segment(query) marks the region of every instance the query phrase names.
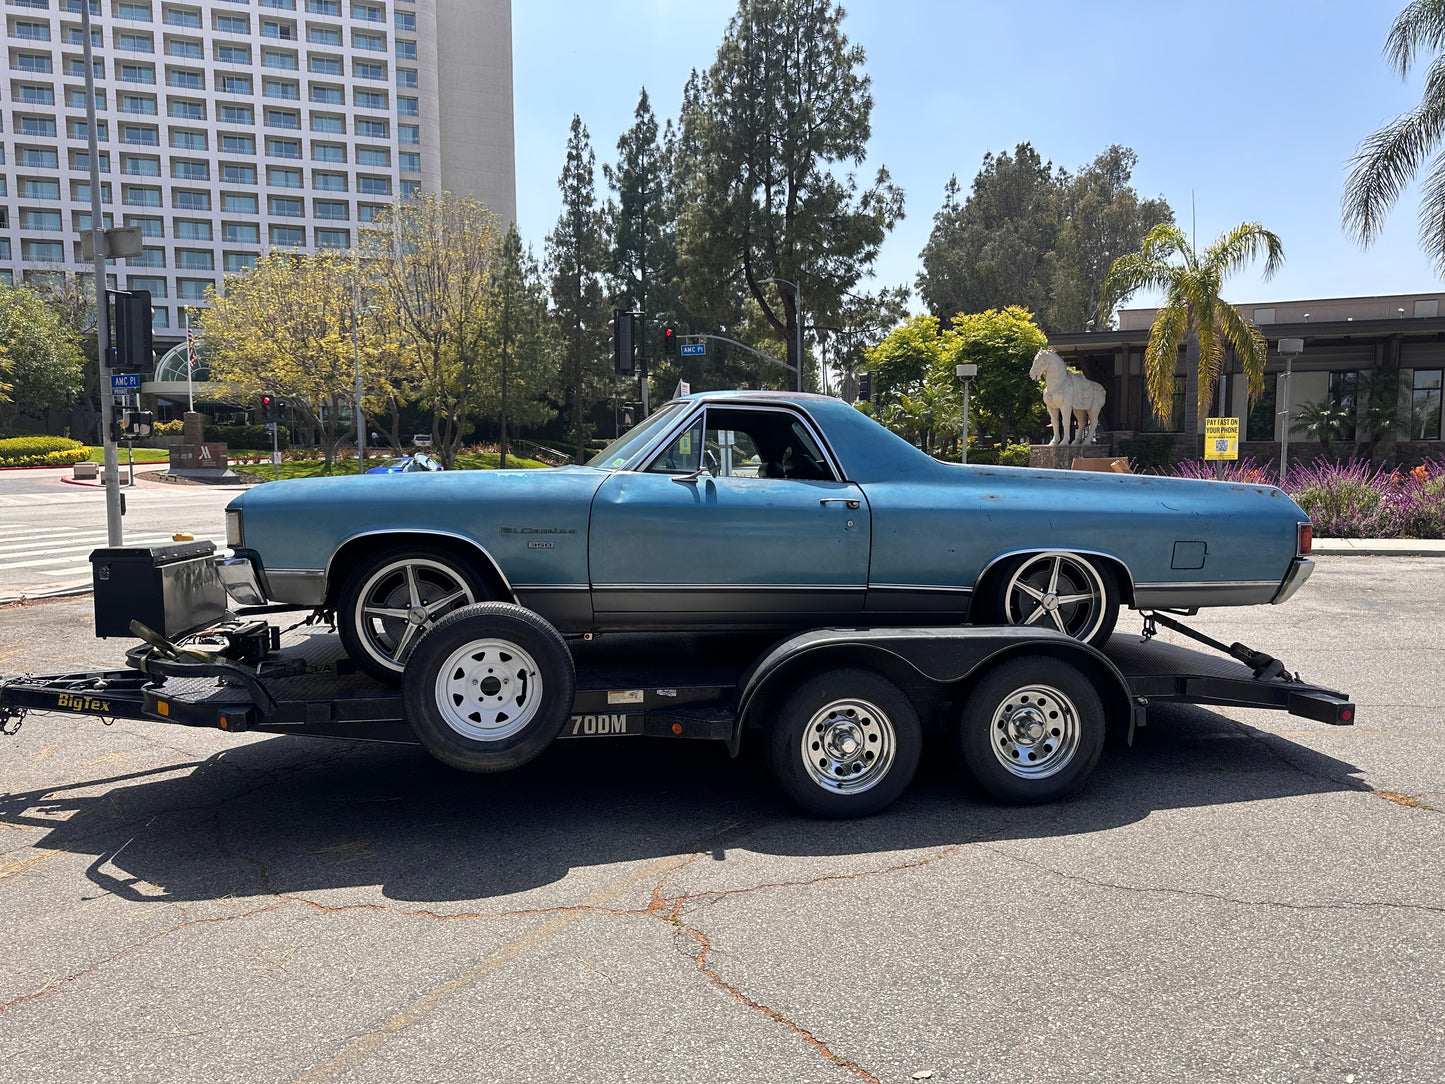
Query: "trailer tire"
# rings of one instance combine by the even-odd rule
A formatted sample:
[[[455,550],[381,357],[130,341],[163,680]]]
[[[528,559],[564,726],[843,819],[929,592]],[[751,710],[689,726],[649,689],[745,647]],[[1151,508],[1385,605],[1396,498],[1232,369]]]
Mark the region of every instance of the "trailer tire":
[[[863,816],[879,811],[897,799],[912,780],[921,756],[922,732],[918,715],[907,697],[893,682],[870,670],[847,668],[824,672],[802,683],[785,699],[770,726],[767,742],[767,764],[776,783],[794,802],[808,812],[821,817],[840,818]]]
[[[1090,681],[1079,669],[1051,657],[1025,656],[1002,663],[984,675],[968,697],[953,728],[954,749],[973,778],[990,795],[1008,804],[1033,804],[1058,800],[1077,788],[1097,764],[1105,739],[1105,716],[1100,696]]]
[[[441,618],[419,642],[407,662],[402,681],[403,703],[409,724],[423,746],[440,761],[464,771],[487,773],[517,768],[541,754],[559,734],[570,712],[575,692],[575,668],[568,646],[554,627],[534,612],[509,603],[487,602],[463,607]]]

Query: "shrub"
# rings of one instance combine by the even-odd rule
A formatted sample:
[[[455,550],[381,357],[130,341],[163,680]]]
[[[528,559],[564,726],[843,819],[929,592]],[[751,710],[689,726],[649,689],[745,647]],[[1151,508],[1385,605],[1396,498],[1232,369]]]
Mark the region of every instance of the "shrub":
[[[977,445],[970,441],[967,461],[972,465],[986,465],[1029,466],[1030,447],[1027,443],[1004,445],[991,444],[987,446]]]
[[[184,429],[184,420],[173,420],[175,421],[159,422],[154,424],[152,428],[153,435],[158,436],[178,436],[183,435]]]
[[[204,427],[204,440],[208,442],[220,442],[232,447],[247,449],[269,449],[272,445],[272,436],[263,425],[231,425],[227,426],[208,425]],[[284,426],[279,426],[277,433],[280,448],[285,449],[289,447],[289,434]]]
[[[1124,438],[1119,441],[1119,451],[1129,458],[1134,466],[1141,471],[1166,469],[1174,442],[1174,435],[1165,433],[1141,434],[1133,438]]]
[[[1277,485],[1274,463],[1270,461],[1259,462],[1251,457],[1240,461],[1220,461],[1219,480],[1255,484]],[[1168,473],[1176,477],[1212,480],[1216,478],[1216,461],[1186,460],[1173,464]]]
[[[89,449],[79,442],[64,437],[42,436],[28,436],[16,438],[0,440],[0,466],[64,466],[89,459]]]
[[[1386,500],[1399,474],[1391,475],[1365,461],[1351,460],[1344,463],[1319,461],[1311,464],[1293,464],[1283,486],[1310,517],[1318,535],[1331,537],[1398,537],[1401,525],[1401,509],[1398,500]]]

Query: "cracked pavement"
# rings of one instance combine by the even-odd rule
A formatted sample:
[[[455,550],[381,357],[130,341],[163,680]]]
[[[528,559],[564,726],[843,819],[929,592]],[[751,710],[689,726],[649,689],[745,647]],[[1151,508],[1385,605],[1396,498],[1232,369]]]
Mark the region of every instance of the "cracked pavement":
[[[1361,708],[1353,729],[1244,709],[1157,708],[1132,749],[1109,749],[1084,790],[1064,803],[1017,810],[990,803],[940,756],[929,756],[914,788],[885,814],[850,823],[802,818],[774,792],[755,749],[734,762],[721,747],[632,741],[566,744],[516,773],[469,777],[437,765],[416,749],[33,714],[0,755],[0,1080],[29,1081],[852,1081],[1079,1081],[1420,1081],[1445,1079],[1445,716],[1440,678],[1445,563],[1423,558],[1328,558],[1291,605],[1202,615],[1200,628],[1277,654],[1308,678],[1348,689]],[[0,609],[0,670],[58,671],[112,663],[122,646],[90,638],[88,599]]]

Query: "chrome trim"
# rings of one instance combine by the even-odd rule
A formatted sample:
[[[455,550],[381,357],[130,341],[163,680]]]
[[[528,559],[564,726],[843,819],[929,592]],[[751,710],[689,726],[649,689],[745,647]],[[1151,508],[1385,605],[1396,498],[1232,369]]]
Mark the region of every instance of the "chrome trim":
[[[1176,588],[1185,589],[1202,589],[1218,587],[1226,588],[1265,587],[1278,587],[1279,581],[1273,580],[1258,580],[1250,581],[1228,580],[1215,580],[1211,581],[1171,581],[1141,582],[1135,585],[1139,589],[1151,590]]]
[[[242,557],[217,558],[215,562],[218,574],[227,594],[242,606],[263,606],[267,600],[259,582],[255,568],[250,559]]]
[[[714,400],[701,401],[698,410],[683,414],[681,421],[666,432],[660,445],[656,443],[649,445],[619,470],[640,473],[646,472],[666,445],[667,439],[689,427],[700,414],[704,416],[703,427],[704,435],[706,431],[705,414],[709,407],[762,411],[788,414],[800,421],[816,443],[835,476],[832,482],[849,483],[829,443],[823,437],[810,415],[804,411],[789,404],[767,403],[754,403],[746,401]],[[637,466],[632,465],[645,459],[645,463]]]
[[[516,591],[496,560],[488,550],[473,538],[453,532],[432,529],[407,527],[381,530],[367,531],[346,537],[335,546],[323,572],[325,583],[329,585],[331,578],[331,568],[337,554],[353,542],[366,538],[400,534],[423,535],[435,537],[444,537],[463,542],[473,547],[489,562],[511,597],[510,601],[516,602]]]
[[[868,585],[869,590],[890,591],[928,591],[946,593],[958,593],[971,595],[974,591],[973,587],[911,584],[872,583]]]
[[[1134,609],[1165,608],[1187,606],[1229,606],[1266,604],[1271,601],[1279,587],[1278,581],[1204,581],[1140,584],[1135,587]]]
[[[1077,555],[1092,556],[1108,559],[1118,565],[1123,570],[1131,598],[1139,585],[1134,582],[1132,574],[1126,562],[1116,555],[1102,551],[1057,545],[1044,547],[1037,546],[1005,552],[994,557],[979,573],[975,580],[974,589],[997,564],[1014,557],[1051,552],[1063,552]],[[1121,591],[1125,585],[1121,584]]]
[[[320,607],[324,602],[326,581],[323,573],[317,570],[283,570],[267,569],[262,574],[264,579],[266,596],[273,601]]]
[[[862,592],[868,589],[866,585],[837,585],[824,583],[811,585],[785,584],[703,583],[678,581],[674,582],[634,583],[605,583],[592,586],[594,591],[628,590],[668,590],[680,588],[695,591],[747,590],[828,592],[837,591]]]
[[[513,589],[518,592],[527,591],[591,591],[591,584],[558,584],[536,583],[517,583],[512,585]]]
[[[1288,600],[1309,578],[1313,571],[1315,563],[1310,557],[1298,556],[1293,560],[1289,569],[1279,587],[1278,591],[1272,600],[1272,604],[1279,604]]]

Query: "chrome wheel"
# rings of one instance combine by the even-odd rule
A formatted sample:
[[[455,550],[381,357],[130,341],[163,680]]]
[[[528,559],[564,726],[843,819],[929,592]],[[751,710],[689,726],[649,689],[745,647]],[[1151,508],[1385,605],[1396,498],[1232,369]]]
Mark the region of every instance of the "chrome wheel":
[[[438,669],[434,684],[435,702],[446,725],[465,738],[482,741],[495,741],[507,738],[521,731],[535,716],[543,698],[544,689],[538,665],[531,655],[515,643],[502,639],[480,639],[464,645],[451,653]]]
[[[458,570],[443,561],[419,556],[405,556],[383,564],[363,582],[357,594],[352,621],[366,652],[387,669],[400,673],[417,640],[445,614],[478,600],[474,592]]]
[[[1100,573],[1088,560],[1069,552],[1048,552],[1026,558],[1006,581],[1003,592],[1003,619],[1006,624],[1049,628],[1079,640],[1089,641],[1100,632],[1113,610],[1109,604],[1108,589]]]
[[[1028,684],[1014,690],[1002,698],[993,714],[989,730],[991,749],[997,761],[1008,773],[1023,779],[1042,779],[1056,774],[1072,761],[1079,747],[1081,730],[1078,710],[1068,696],[1053,686],[1042,684]]]
[[[801,759],[812,782],[826,790],[838,793],[859,793],[870,789],[888,774],[896,755],[897,741],[892,721],[876,705],[860,699],[843,699],[826,704],[811,717],[801,736]]]

